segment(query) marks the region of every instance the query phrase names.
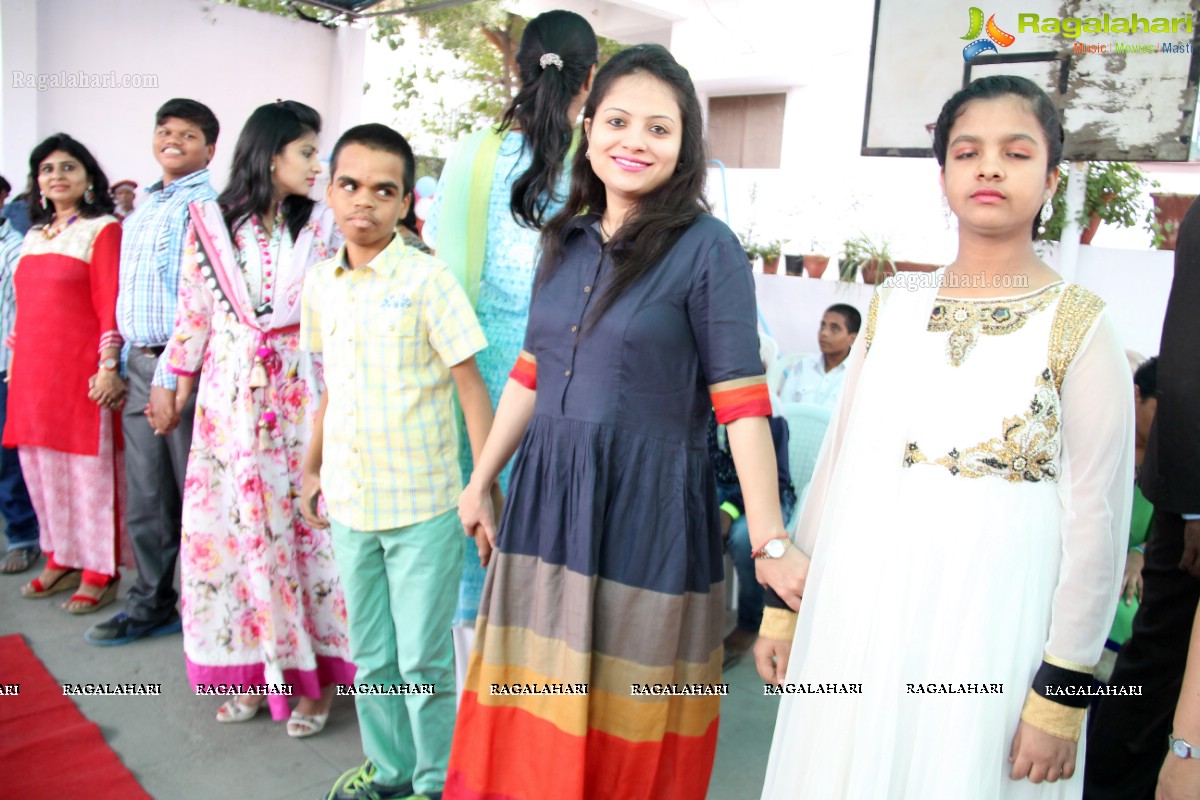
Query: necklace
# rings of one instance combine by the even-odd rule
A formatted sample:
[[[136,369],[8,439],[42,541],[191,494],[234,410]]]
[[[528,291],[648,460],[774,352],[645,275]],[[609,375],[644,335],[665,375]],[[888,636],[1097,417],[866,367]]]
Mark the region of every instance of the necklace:
[[[272,253],[277,252],[281,243],[282,229],[284,221],[281,209],[276,215],[271,236],[267,236],[257,217],[251,217],[250,221],[258,252],[260,269],[258,274],[259,292],[259,305],[254,308],[259,317],[272,311],[273,286],[275,282],[273,275],[274,271]],[[238,252],[238,261],[243,271],[244,277],[249,280],[248,260],[244,250]]]
[[[42,228],[42,234],[45,239],[49,240],[58,236],[78,219],[78,214],[73,214],[68,218],[64,224],[56,228],[47,225]]]

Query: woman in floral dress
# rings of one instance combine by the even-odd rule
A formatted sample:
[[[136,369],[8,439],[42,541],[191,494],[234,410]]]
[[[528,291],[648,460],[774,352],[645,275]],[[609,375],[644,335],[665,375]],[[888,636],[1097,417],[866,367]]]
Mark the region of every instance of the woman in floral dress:
[[[195,687],[217,684],[267,685],[261,694],[245,693],[224,703],[216,715],[219,722],[241,722],[255,716],[265,694],[275,720],[289,716],[288,693],[301,697],[286,729],[291,737],[311,736],[324,728],[335,682],[352,682],[354,669],[348,658],[345,607],[327,533],[304,525],[299,508],[299,472],[318,399],[320,362],[298,348],[298,315],[303,278],[309,267],[337,251],[332,214],[306,197],[320,170],[317,154],[318,113],[299,103],[287,101],[262,106],[252,114],[238,138],[229,186],[215,203],[193,205],[175,333],[166,354],[169,367],[179,377],[177,403],[184,403],[201,374],[184,500],[181,570],[184,643],[189,677]]]

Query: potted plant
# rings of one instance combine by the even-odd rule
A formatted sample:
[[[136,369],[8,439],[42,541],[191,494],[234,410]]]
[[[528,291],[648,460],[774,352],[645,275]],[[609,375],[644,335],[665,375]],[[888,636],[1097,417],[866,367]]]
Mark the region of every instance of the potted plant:
[[[853,283],[861,273],[863,283],[878,284],[896,272],[895,263],[890,255],[888,242],[884,239],[877,243],[861,232],[858,236],[844,242],[842,257],[839,261],[839,280]]]
[[[763,273],[768,274],[777,274],[781,251],[781,244],[777,241],[769,241],[762,243],[756,240],[752,227],[739,237],[749,259],[753,263],[756,259],[761,258],[763,262]]]
[[[1081,230],[1080,243],[1089,244],[1101,222],[1131,228],[1138,223],[1141,210],[1141,198],[1146,189],[1156,186],[1136,165],[1126,162],[1088,162],[1087,167],[1087,178],[1083,208],[1077,220]],[[1045,230],[1040,239],[1048,241],[1060,241],[1066,222],[1066,193],[1068,185],[1068,169],[1060,166],[1060,179],[1057,190],[1052,200],[1053,214],[1045,225]]]
[[[799,256],[800,265],[804,273],[812,278],[821,278],[829,263],[829,256],[820,252],[826,248],[814,238],[809,240],[809,248]]]
[[[828,255],[813,253],[809,253],[802,256],[802,264],[804,272],[810,277],[818,279],[822,277],[829,263],[830,259]]]
[[[781,244],[777,241],[769,241],[759,246],[759,254],[763,261],[763,272],[766,274],[777,274],[781,255]]]

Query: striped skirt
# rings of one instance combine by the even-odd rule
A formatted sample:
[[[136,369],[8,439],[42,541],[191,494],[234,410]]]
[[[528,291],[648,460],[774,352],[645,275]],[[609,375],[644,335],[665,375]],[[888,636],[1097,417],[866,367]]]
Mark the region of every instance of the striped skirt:
[[[466,685],[456,727],[445,797],[467,800],[537,800],[608,799],[702,800],[707,792],[717,741],[724,614],[723,565],[708,460],[657,450],[659,444],[613,441],[611,428],[535,418],[517,460],[497,552],[487,574]],[[644,468],[661,479],[658,484],[627,479]],[[656,493],[656,486],[688,487],[677,497]],[[560,440],[564,426],[575,427],[570,444]],[[612,464],[640,465],[613,472]]]

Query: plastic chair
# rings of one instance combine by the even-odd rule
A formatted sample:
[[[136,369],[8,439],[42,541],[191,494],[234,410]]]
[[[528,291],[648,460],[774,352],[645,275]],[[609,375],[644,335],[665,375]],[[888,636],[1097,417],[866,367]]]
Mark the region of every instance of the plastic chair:
[[[831,409],[814,404],[794,403],[782,403],[781,414],[788,422],[789,434],[789,469],[798,500],[794,521],[798,517],[831,416]]]

